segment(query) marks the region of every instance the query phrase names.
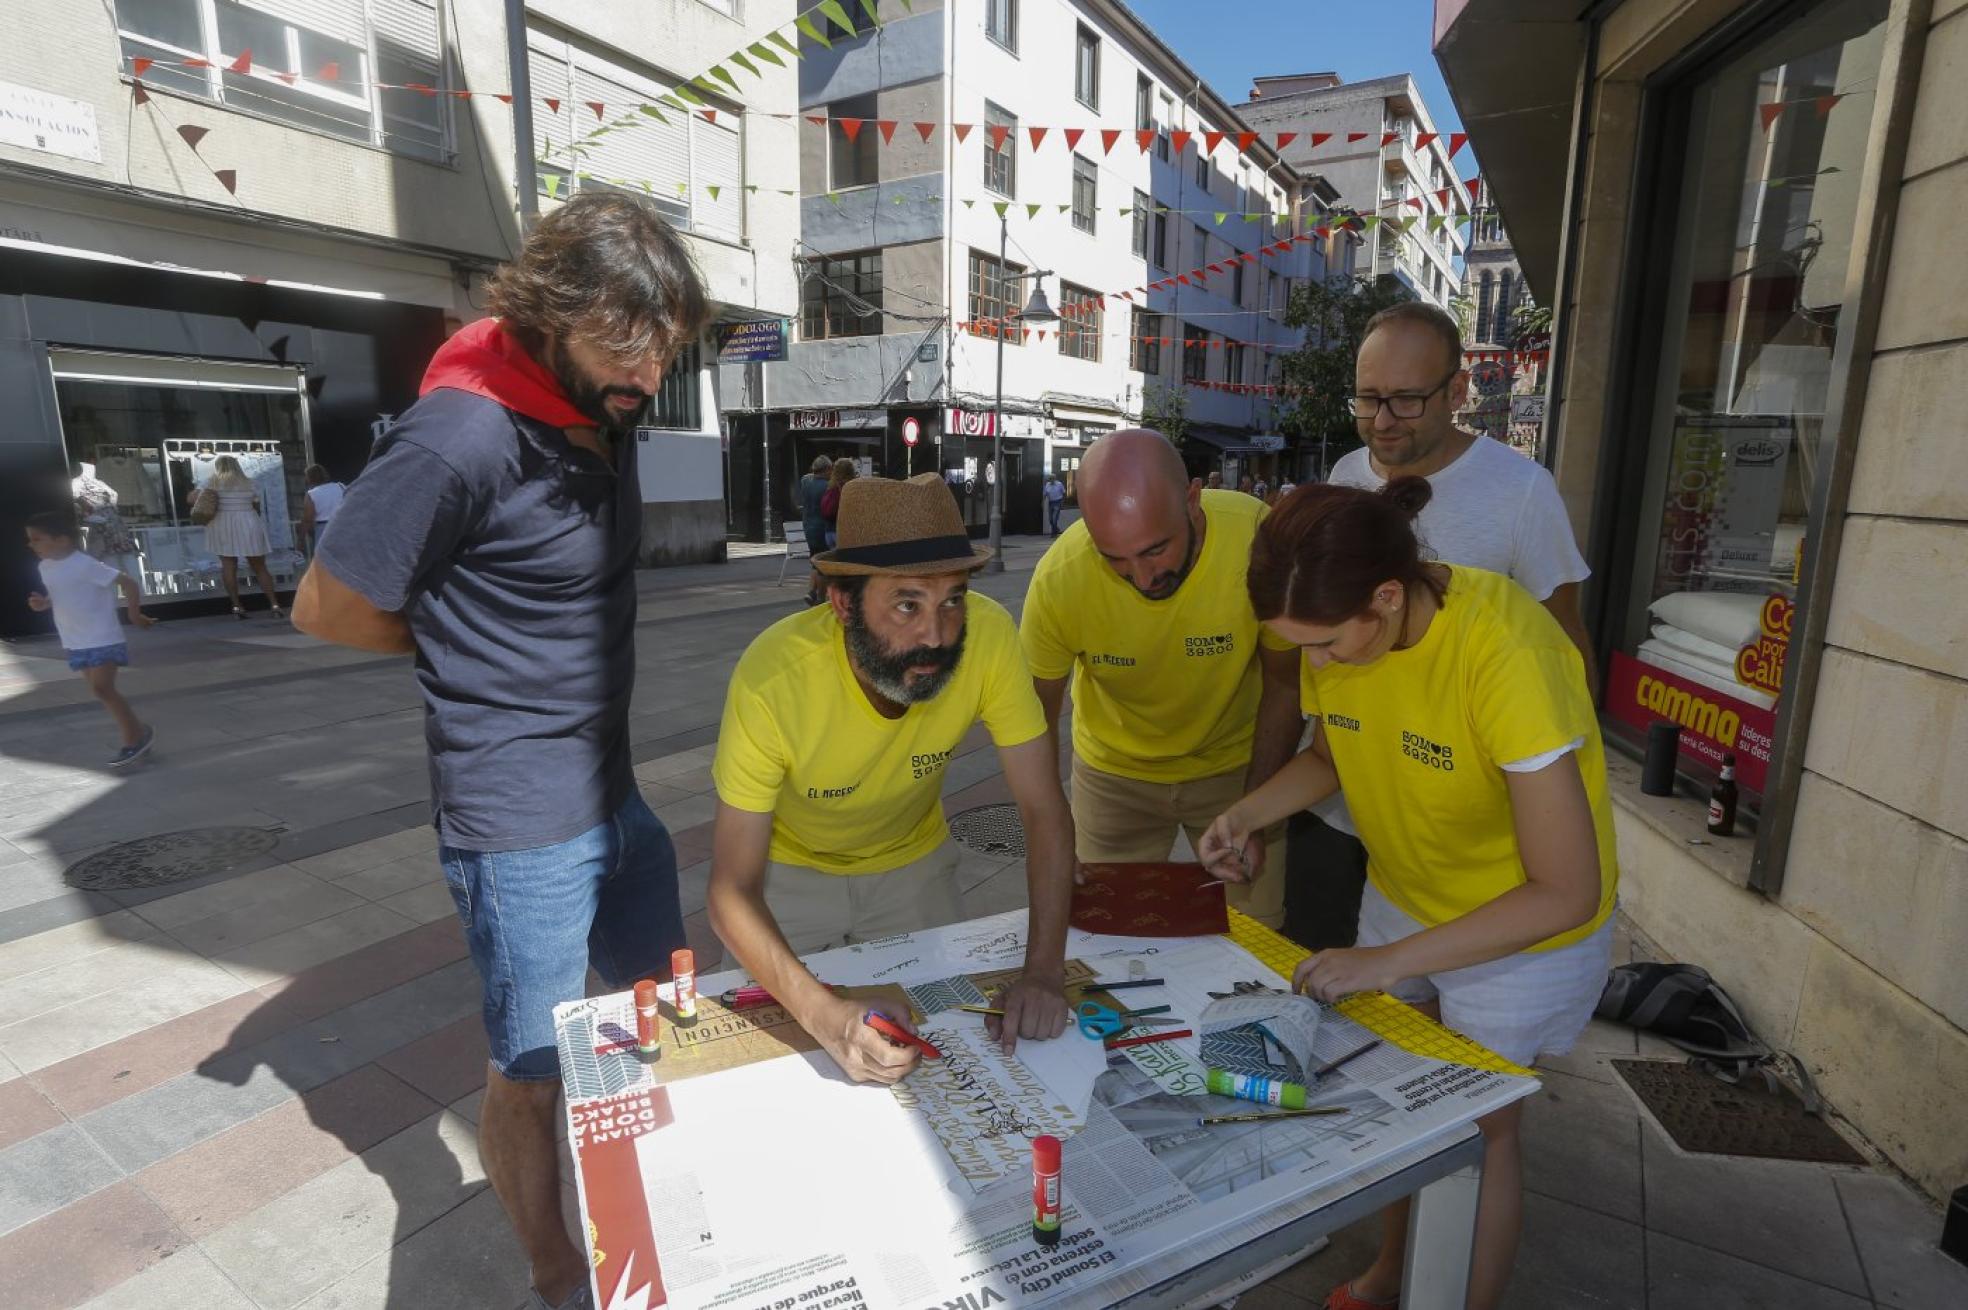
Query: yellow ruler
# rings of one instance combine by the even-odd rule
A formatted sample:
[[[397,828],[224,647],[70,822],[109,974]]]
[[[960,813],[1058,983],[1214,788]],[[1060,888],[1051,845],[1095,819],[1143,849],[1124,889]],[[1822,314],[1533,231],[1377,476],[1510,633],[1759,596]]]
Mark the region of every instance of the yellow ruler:
[[[1380,991],[1352,995],[1333,1008],[1392,1043],[1418,1056],[1521,1076],[1536,1076],[1534,1071],[1514,1063],[1418,1012],[1411,1006]],[[1229,911],[1229,938],[1279,975],[1289,980],[1296,966],[1312,952],[1234,909]]]

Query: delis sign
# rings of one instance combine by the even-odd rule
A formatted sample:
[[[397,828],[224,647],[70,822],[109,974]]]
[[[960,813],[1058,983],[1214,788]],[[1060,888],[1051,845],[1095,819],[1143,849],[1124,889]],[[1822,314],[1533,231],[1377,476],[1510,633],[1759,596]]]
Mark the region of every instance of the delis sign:
[[[1743,789],[1761,794],[1765,787],[1776,711],[1751,704],[1617,651],[1613,654],[1607,682],[1605,705],[1608,714],[1644,734],[1652,723],[1665,720],[1679,725],[1679,753],[1697,759],[1708,772],[1719,771],[1724,753],[1736,755],[1736,775]]]

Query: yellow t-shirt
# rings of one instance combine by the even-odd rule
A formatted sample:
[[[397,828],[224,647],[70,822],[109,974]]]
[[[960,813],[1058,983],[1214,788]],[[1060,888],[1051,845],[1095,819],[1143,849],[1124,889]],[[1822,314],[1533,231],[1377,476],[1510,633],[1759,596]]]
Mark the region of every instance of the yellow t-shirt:
[[[1146,599],[1099,554],[1083,521],[1074,523],[1042,557],[1029,587],[1021,624],[1023,649],[1035,677],[1051,679],[1073,674],[1073,737],[1076,756],[1098,771],[1149,782],[1179,783],[1245,768],[1249,763],[1261,682],[1257,648],[1290,649],[1257,623],[1245,582],[1252,541],[1267,510],[1256,498],[1232,491],[1205,491],[1201,502],[1208,523],[1197,565],[1171,598]]]
[[[1390,901],[1426,926],[1459,918],[1525,881],[1503,765],[1533,760],[1581,739],[1575,755],[1591,807],[1598,843],[1601,889],[1599,910],[1589,923],[1530,948],[1543,951],[1588,937],[1613,911],[1617,881],[1616,851],[1602,743],[1578,651],[1553,617],[1521,587],[1500,574],[1454,565],[1446,599],[1419,643],[1365,666],[1301,664],[1301,702],[1308,714],[1323,719],[1324,735],[1369,859],[1368,876]]]
[[[889,720],[871,705],[849,666],[843,631],[830,606],[816,606],[776,622],[751,643],[730,679],[712,774],[719,797],[733,808],[774,815],[770,859],[835,874],[884,873],[930,854],[948,835],[940,800],[943,772],[967,732],[981,717],[998,747],[1016,746],[1042,735],[1046,724],[1008,613],[997,601],[973,592],[968,595],[965,647],[954,676],[938,695]]]

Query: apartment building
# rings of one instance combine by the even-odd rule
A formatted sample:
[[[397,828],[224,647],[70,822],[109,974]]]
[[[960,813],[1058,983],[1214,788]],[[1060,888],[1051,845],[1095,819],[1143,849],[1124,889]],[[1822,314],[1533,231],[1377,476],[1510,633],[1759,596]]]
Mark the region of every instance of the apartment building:
[[[1250,125],[1267,133],[1294,133],[1283,155],[1302,174],[1322,176],[1338,191],[1341,205],[1381,219],[1365,236],[1360,272],[1398,282],[1418,296],[1446,308],[1462,294],[1463,280],[1457,264],[1465,248],[1471,197],[1454,167],[1446,137],[1439,133],[1412,77],[1404,73],[1348,84],[1332,72],[1257,77],[1249,99],[1235,108]]]
[[[290,586],[305,564],[293,531],[305,466],[318,462],[344,480],[361,470],[378,424],[414,401],[424,364],[450,329],[483,313],[485,276],[516,249],[521,226],[505,7],[499,0],[42,0],[0,50],[0,386],[14,420],[0,432],[0,632],[45,630],[21,603],[32,571],[17,528],[24,514],[70,501],[74,464],[114,490],[155,613],[195,610],[219,594],[216,569],[187,503],[219,454],[233,454],[261,484],[274,540],[276,582]],[[624,186],[659,197],[690,243],[725,321],[792,314],[798,299],[787,256],[797,229],[791,114],[797,86],[791,68],[765,65],[725,95],[700,94],[712,113],[648,118],[638,108],[793,18],[792,0],[658,0],[607,8],[560,0],[525,7],[539,207],[588,186]],[[711,355],[698,349],[679,362],[641,439],[650,561],[721,557],[724,538],[722,463]],[[594,129],[627,116],[641,121],[594,136]]]
[[[1281,454],[1272,360],[1300,337],[1282,322],[1291,287],[1325,271],[1332,236],[1311,231],[1331,194],[1315,195],[1269,144],[1123,5],[1097,0],[1066,4],[989,0],[954,5],[917,0],[913,13],[851,36],[830,25],[828,47],[807,39],[800,68],[800,324],[787,361],[728,369],[734,494],[744,487],[741,535],[775,536],[798,478],[817,456],[848,457],[879,474],[943,473],[979,534],[989,520],[993,435],[1002,420],[1008,531],[1038,530],[1041,478],[1050,469],[1071,480],[1085,445],[1104,432],[1146,421],[1180,429],[1195,470],[1263,468]],[[1059,323],[1020,321],[1035,290],[1064,318]]]

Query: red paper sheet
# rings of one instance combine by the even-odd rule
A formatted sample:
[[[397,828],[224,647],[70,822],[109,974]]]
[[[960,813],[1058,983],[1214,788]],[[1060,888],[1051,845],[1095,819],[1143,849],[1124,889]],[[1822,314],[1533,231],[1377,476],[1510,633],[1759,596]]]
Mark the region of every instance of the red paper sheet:
[[[1073,928],[1106,935],[1168,937],[1226,933],[1229,927],[1224,887],[1195,862],[1088,863],[1082,866],[1085,881],[1075,888],[1069,923]]]

